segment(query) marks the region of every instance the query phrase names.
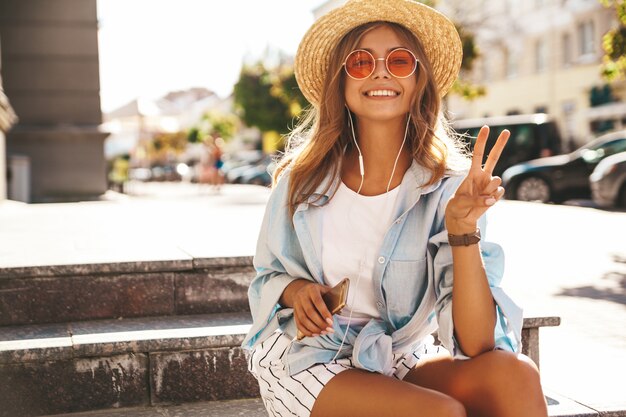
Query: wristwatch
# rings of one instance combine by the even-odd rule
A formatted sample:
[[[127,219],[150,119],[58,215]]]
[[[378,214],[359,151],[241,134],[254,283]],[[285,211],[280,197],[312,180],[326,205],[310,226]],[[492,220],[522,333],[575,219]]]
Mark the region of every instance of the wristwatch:
[[[467,246],[477,244],[481,239],[480,229],[478,228],[472,233],[460,235],[456,235],[448,234],[448,240],[450,246]]]

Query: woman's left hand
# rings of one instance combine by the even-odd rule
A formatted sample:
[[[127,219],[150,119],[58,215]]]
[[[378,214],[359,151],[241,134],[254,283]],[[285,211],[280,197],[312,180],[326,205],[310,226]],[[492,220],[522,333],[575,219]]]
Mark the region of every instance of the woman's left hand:
[[[493,170],[505,146],[510,135],[509,130],[502,130],[483,167],[482,162],[486,144],[489,134],[489,126],[483,126],[478,134],[473,153],[471,167],[466,177],[448,203],[445,215],[446,228],[450,234],[459,235],[471,233],[476,230],[478,219],[504,195],[504,189],[501,185],[501,178],[492,176]]]

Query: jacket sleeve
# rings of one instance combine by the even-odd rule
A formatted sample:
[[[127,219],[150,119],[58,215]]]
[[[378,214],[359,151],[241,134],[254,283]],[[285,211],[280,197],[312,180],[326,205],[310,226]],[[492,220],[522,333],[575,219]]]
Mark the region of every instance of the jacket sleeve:
[[[461,349],[454,335],[454,326],[452,314],[452,296],[453,280],[452,251],[448,241],[443,214],[448,200],[457,188],[453,187],[442,194],[442,202],[440,209],[438,232],[429,239],[429,258],[433,274],[434,286],[436,293],[436,300],[435,313],[438,324],[438,337],[442,344],[456,359],[469,359]],[[517,352],[521,351],[521,332],[523,320],[522,310],[503,290],[500,285],[504,272],[504,254],[501,247],[497,244],[487,240],[487,220],[485,215],[479,219],[479,226],[483,237],[479,245],[488,281],[496,306],[496,324],[494,329],[495,349]]]
[[[312,279],[304,263],[301,248],[294,230],[287,206],[287,197],[288,181],[285,174],[271,194],[267,205],[259,235],[253,263],[256,273],[248,290],[249,303],[253,321],[252,327],[241,345],[245,348],[251,348],[265,338],[293,316],[292,308],[284,308],[279,305],[279,300],[285,288],[294,280],[302,278]]]

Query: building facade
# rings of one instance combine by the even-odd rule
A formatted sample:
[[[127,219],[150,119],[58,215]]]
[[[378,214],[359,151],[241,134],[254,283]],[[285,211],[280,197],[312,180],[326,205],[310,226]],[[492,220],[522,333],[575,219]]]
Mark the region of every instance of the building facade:
[[[449,109],[454,119],[542,112],[552,115],[559,125],[565,150],[581,145],[602,131],[626,127],[626,87],[623,81],[607,86],[601,75],[602,51],[602,36],[618,23],[615,12],[605,8],[596,0],[510,0],[495,2],[474,0],[466,3],[464,7],[472,7],[474,19],[478,19],[481,23],[471,22],[467,25],[475,34],[480,54],[471,73],[464,76],[486,87],[486,95],[469,103],[456,95],[449,98]]]
[[[101,120],[99,71],[96,0],[0,0],[0,28],[2,72],[5,91],[20,120],[6,136],[6,155],[11,169],[12,161],[19,161],[22,169],[10,173],[13,179],[17,176],[28,176],[26,201],[35,202],[69,201],[94,198],[106,191],[106,167],[103,144],[107,134],[100,129]]]

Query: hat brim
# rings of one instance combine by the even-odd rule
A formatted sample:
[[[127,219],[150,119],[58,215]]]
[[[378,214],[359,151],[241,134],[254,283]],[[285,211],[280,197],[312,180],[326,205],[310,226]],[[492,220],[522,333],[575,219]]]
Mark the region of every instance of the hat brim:
[[[462,59],[462,44],[458,33],[453,23],[440,12],[414,0],[350,0],[343,6],[333,10],[316,21],[303,37],[296,54],[294,68],[296,79],[302,92],[309,102],[315,106],[319,105],[325,78],[328,71],[331,53],[343,37],[354,28],[367,23],[379,21],[386,21],[400,24],[409,30],[420,40],[431,66],[440,97],[444,97],[458,76]]]

